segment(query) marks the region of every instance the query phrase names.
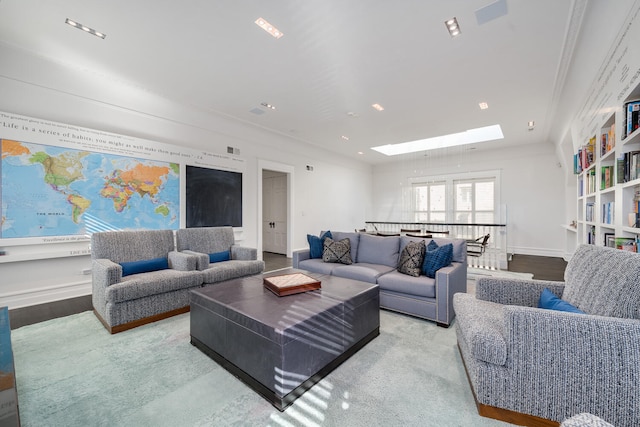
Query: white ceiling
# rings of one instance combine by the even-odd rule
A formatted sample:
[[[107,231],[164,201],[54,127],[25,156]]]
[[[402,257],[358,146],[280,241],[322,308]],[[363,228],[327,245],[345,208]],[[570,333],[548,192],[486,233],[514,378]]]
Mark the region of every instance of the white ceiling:
[[[185,106],[231,117],[374,164],[394,160],[369,149],[373,146],[422,139],[500,123],[506,139],[481,145],[485,148],[547,143],[552,111],[563,83],[562,72],[572,57],[570,36],[582,17],[574,13],[574,2],[553,0],[507,1],[507,14],[480,25],[474,13],[494,0],[195,0],[185,1],[153,0],[0,0],[0,42],[78,69],[86,70],[163,96]],[[253,23],[259,16],[268,20],[285,34],[276,40]],[[64,24],[67,17],[106,34],[104,41]],[[455,15],[463,33],[455,39],[449,36],[443,21]],[[386,110],[377,112],[370,105],[379,102]],[[260,106],[264,101],[278,108],[272,111]],[[527,121],[535,120],[536,129],[528,132]],[[487,102],[490,109],[481,111],[477,103]],[[259,115],[250,112],[257,107],[265,112]]]

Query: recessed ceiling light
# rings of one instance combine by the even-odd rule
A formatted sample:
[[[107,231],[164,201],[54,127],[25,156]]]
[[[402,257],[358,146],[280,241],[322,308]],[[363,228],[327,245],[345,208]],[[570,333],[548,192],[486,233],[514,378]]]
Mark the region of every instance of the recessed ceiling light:
[[[357,153],[360,155],[364,155],[364,152],[360,151]]]
[[[396,144],[390,144],[374,147],[372,149],[388,156],[397,155],[429,150],[449,147],[476,143],[490,141],[504,138],[500,125],[493,125],[484,127],[467,130],[463,132],[440,136],[419,140]]]
[[[445,21],[445,26],[446,26],[449,33],[450,33],[451,37],[455,37],[459,35],[460,33],[460,28],[457,21],[457,18],[454,17]]]
[[[261,103],[261,105],[269,109],[274,110],[276,109],[276,107],[268,103]]]
[[[262,18],[258,18],[255,22],[257,25],[277,39],[281,38],[284,34],[274,26]]]
[[[484,110],[487,109],[488,109],[488,104],[485,102],[480,102],[479,105],[480,109]]]
[[[68,18],[65,21],[65,23],[71,26],[98,37],[104,39],[105,39],[106,35],[106,34],[97,31],[91,28],[77,22]]]
[[[349,137],[344,135],[342,135],[341,138],[342,139],[346,141],[350,140],[349,139]]]
[[[384,109],[380,104],[376,103],[371,105],[373,106],[372,107],[378,111],[383,111]]]
[[[528,126],[530,129],[534,128],[535,124],[535,122],[534,121],[530,121],[528,122]]]

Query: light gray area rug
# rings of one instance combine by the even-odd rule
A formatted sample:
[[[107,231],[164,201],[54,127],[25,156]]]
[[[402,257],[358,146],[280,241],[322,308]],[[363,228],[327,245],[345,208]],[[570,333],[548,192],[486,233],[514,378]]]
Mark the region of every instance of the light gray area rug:
[[[509,424],[479,417],[456,345],[455,330],[437,327],[434,323],[382,310],[380,335],[308,391],[283,413],[279,411],[189,343],[189,313],[110,336],[90,311],[23,327],[12,332],[22,426],[368,426],[501,426]]]

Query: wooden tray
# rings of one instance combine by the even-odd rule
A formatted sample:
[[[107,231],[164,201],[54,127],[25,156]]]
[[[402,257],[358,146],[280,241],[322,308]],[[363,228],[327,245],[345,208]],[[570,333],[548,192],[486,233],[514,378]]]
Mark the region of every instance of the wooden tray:
[[[277,276],[273,276],[262,279],[265,287],[278,296],[284,296],[320,289],[321,287],[321,282],[313,278],[302,273],[294,273]]]

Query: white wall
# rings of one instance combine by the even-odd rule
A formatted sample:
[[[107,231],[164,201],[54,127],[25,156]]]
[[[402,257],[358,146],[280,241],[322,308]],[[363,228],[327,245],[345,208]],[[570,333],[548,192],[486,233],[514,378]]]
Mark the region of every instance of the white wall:
[[[245,159],[243,228],[239,235],[244,245],[258,247],[258,200],[259,160],[268,160],[293,167],[292,199],[293,249],[306,246],[306,235],[327,228],[349,230],[361,226],[371,215],[371,197],[372,169],[370,165],[342,158],[317,147],[209,112],[185,106],[104,76],[76,69],[68,64],[54,63],[0,43],[0,110],[12,113],[197,149],[213,153],[226,153],[226,146],[239,147],[241,157]],[[16,308],[90,293],[90,276],[82,273],[91,267],[88,255],[64,258],[14,262],[0,262],[0,305]],[[47,250],[34,246],[28,250],[36,254]],[[315,166],[313,172],[305,171],[308,164]]]
[[[562,257],[565,251],[565,232],[560,225],[565,223],[564,176],[556,158],[554,145],[546,143],[509,149],[486,151],[473,151],[455,150],[450,156],[433,158],[421,156],[387,165],[374,166],[373,195],[373,221],[413,221],[410,210],[409,178],[437,175],[460,174],[482,171],[501,170],[500,204],[507,206],[507,251],[513,253]]]

